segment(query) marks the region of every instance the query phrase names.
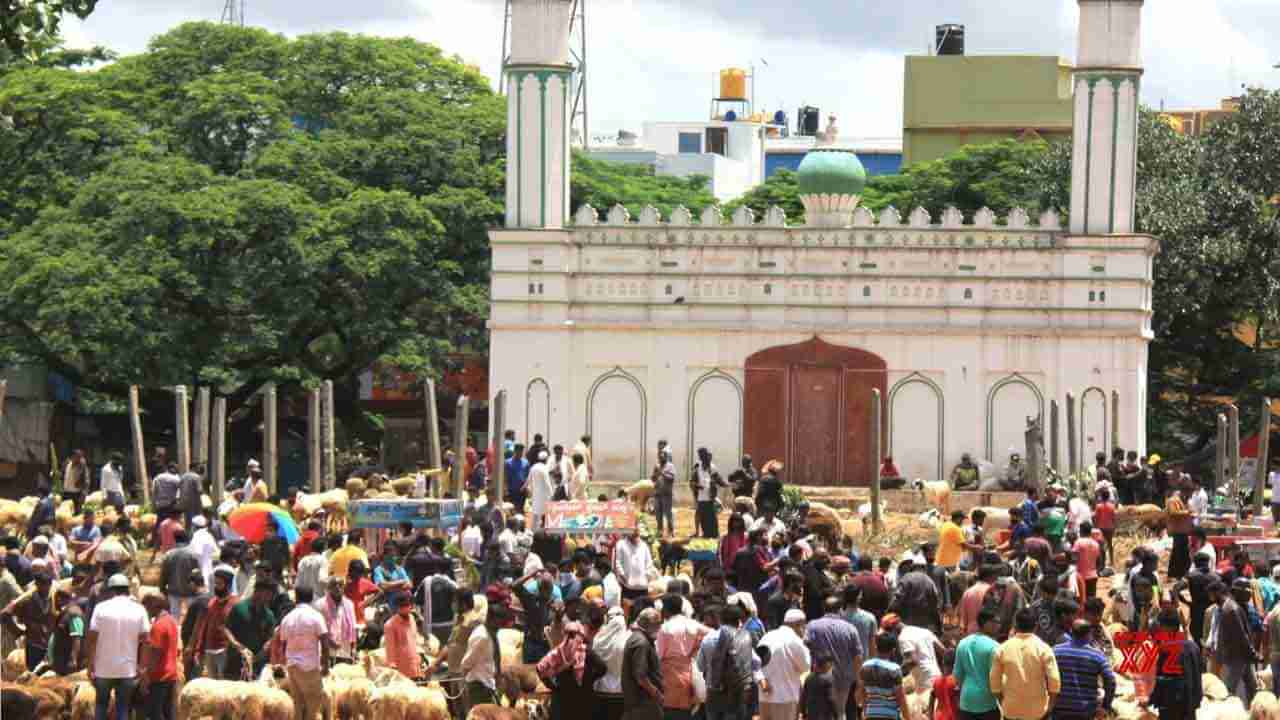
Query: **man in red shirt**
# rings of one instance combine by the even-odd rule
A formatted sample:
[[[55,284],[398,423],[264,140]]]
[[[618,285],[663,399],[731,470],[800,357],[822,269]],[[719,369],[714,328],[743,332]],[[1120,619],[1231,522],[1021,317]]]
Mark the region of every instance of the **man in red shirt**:
[[[149,644],[152,660],[147,666],[151,669],[142,676],[142,685],[148,688],[145,712],[146,720],[173,720],[174,696],[175,685],[178,678],[178,629],[176,621],[169,613],[167,600],[158,593],[148,593],[141,601],[151,620],[151,629],[149,635]]]
[[[231,584],[235,576],[229,567],[221,566],[214,570],[214,595],[209,601],[203,616],[197,625],[191,647],[186,649],[187,659],[200,658],[203,666],[203,675],[212,679],[226,679],[227,656],[229,634],[226,628],[226,619],[239,598],[230,592]]]
[[[345,595],[353,604],[357,627],[363,627],[366,623],[364,612],[366,598],[379,590],[378,586],[367,578],[368,571],[363,562],[356,560],[351,562],[348,573],[348,580],[345,590]]]
[[[1093,521],[1095,528],[1103,534],[1104,542],[1100,544],[1104,552],[1104,556],[1101,562],[1101,567],[1107,567],[1115,564],[1113,545],[1113,540],[1115,532],[1115,505],[1112,501],[1110,491],[1104,488],[1098,491],[1098,499],[1093,511]]]

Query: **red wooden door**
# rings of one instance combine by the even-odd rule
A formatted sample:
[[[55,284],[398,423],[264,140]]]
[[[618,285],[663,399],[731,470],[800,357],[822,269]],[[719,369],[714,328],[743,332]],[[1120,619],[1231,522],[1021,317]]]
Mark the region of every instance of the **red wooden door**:
[[[840,427],[840,414],[839,410],[841,370],[837,367],[794,365],[790,370],[792,383],[791,422],[792,435],[789,482],[804,485],[831,485],[839,483],[838,466],[838,450]]]

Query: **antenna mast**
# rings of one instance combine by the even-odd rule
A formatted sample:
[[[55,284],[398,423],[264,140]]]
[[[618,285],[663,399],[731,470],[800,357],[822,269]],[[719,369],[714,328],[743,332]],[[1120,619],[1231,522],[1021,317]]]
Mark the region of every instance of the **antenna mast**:
[[[587,149],[590,143],[588,115],[587,70],[587,37],[585,15],[586,0],[574,0],[570,23],[570,52],[575,68],[573,79],[573,100],[570,118],[571,126],[571,143]],[[500,69],[498,85],[498,94],[505,94],[507,89],[507,77],[506,68],[510,59],[511,37],[512,0],[505,0]],[[226,0],[230,4],[236,0]]]
[[[245,0],[225,0],[221,16],[220,22],[224,24],[235,25],[242,27],[245,25]]]

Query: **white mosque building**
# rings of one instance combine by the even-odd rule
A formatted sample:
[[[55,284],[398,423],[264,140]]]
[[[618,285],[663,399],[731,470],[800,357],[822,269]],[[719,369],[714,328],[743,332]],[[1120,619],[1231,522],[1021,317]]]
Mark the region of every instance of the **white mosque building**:
[[[809,154],[800,168],[805,224],[791,226],[776,207],[760,218],[744,208],[725,218],[718,207],[676,211],[666,219],[650,207],[633,219],[622,207],[569,209],[569,0],[513,0],[509,84],[506,227],[492,231],[490,387],[507,392],[507,428],[569,447],[583,434],[591,434],[597,479],[624,483],[647,476],[658,439],[668,440],[681,467],[690,467],[695,447],[709,447],[722,468],[732,467],[740,454],[785,461],[788,483],[850,487],[870,484],[877,458],[871,444],[874,389],[882,402],[882,446],[908,477],[943,478],[964,452],[997,460],[1022,447],[1027,417],[1048,417],[1050,402],[1077,397],[1078,449],[1086,459],[1114,443],[1144,451],[1154,238],[1133,232],[1142,0],[1080,0],[1070,218],[1014,211],[1004,218],[982,210],[969,220],[952,208],[935,219],[922,209],[885,210],[875,217],[857,204],[867,178],[854,153],[834,147]]]

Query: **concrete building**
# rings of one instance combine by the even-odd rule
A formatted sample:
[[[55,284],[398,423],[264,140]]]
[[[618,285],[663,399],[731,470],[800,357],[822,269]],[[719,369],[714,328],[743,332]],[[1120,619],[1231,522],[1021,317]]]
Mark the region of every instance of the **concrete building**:
[[[1134,234],[1132,218],[1141,0],[1080,0],[1079,71],[1074,80],[1075,126],[1071,215],[1067,228],[1054,213],[1013,212],[1001,221],[984,209],[968,224],[954,207],[935,219],[922,209],[887,209],[876,217],[857,204],[867,176],[855,152],[836,143],[813,147],[798,169],[806,222],[792,227],[777,207],[758,218],[743,207],[727,220],[717,207],[675,211],[666,219],[649,207],[632,219],[621,205],[601,214],[589,205],[561,215],[559,200],[568,184],[568,166],[547,162],[543,189],[511,190],[526,200],[490,238],[492,248],[490,392],[508,392],[508,427],[524,440],[539,432],[551,443],[567,444],[590,432],[598,480],[625,482],[647,476],[657,439],[669,440],[683,475],[697,447],[709,447],[725,469],[745,450],[760,461],[783,459],[790,484],[867,485],[882,454],[890,454],[909,477],[944,478],[963,452],[999,459],[1022,447],[1027,417],[1048,417],[1051,401],[1078,397],[1081,455],[1109,449],[1114,434],[1123,448],[1145,451],[1147,345],[1151,338],[1152,259],[1159,246],[1153,237]],[[554,92],[541,115],[522,108],[518,86],[537,92],[538,72],[567,68],[570,0],[514,0],[510,101],[514,119],[509,136],[508,185],[521,182],[520,163],[555,153],[568,112]],[[880,441],[871,427],[875,397],[881,404]],[[538,213],[538,197],[552,198],[552,212]]]
[[[1219,108],[1211,109],[1161,110],[1161,115],[1178,132],[1184,135],[1195,137],[1203,134],[1216,122],[1238,111],[1241,98],[1235,97],[1222,99]]]
[[[905,57],[902,163],[906,165],[940,158],[967,144],[982,144],[1008,138],[1041,137],[1047,140],[1068,139],[1072,131],[1072,69],[1068,62],[1057,57],[1028,55],[1000,56],[931,55]]]

